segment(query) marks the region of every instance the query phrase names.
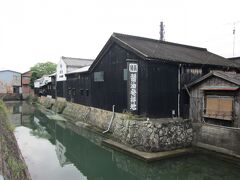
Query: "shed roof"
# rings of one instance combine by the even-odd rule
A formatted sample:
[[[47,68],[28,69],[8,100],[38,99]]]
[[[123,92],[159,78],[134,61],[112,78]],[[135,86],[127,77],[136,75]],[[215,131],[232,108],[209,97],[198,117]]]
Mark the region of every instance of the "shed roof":
[[[89,65],[91,65],[94,60],[92,59],[85,59],[79,58],[65,57],[63,56],[61,57],[64,62],[65,62],[67,66],[76,67],[81,67]]]
[[[238,74],[230,72],[216,71],[212,71],[214,72],[211,72],[207,74],[187,85],[187,87],[192,87],[208,78],[212,76],[218,77],[225,80],[235,84],[239,86],[240,86],[240,74]]]
[[[130,50],[136,52],[141,55],[150,60],[153,59],[167,60],[167,61],[183,63],[215,65],[231,67],[240,67],[240,65],[225,58],[210,52],[205,48],[201,48],[187,45],[180,44],[164,41],[129,35],[116,33],[113,33],[112,38],[117,42],[123,45]]]

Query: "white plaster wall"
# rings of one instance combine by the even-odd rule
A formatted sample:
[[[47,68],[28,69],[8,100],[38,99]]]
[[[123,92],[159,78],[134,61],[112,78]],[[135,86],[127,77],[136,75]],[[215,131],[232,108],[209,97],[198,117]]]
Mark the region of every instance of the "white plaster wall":
[[[56,78],[57,81],[66,81],[66,76],[65,75],[67,72],[67,67],[65,63],[62,59],[62,57],[57,65]]]

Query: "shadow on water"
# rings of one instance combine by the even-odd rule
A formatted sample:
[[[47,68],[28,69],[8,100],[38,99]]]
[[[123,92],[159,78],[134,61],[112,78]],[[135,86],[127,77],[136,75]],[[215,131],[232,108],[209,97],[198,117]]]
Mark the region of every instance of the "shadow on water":
[[[54,146],[54,154],[57,158],[56,159],[59,168],[53,172],[62,176],[49,176],[50,180],[55,178],[56,179],[67,179],[109,180],[155,180],[161,179],[166,180],[218,180],[220,179],[225,180],[237,180],[240,176],[240,168],[213,157],[197,154],[189,156],[163,160],[159,162],[149,164],[108,148],[101,146],[101,142],[103,137],[88,130],[83,128],[77,128],[71,124],[48,119],[46,115],[36,109],[34,114],[27,116],[29,117],[28,121],[26,120],[20,125],[30,128],[30,135],[37,137],[34,141],[40,141],[44,139],[49,142],[50,142],[48,146]],[[62,175],[65,166],[73,170],[68,172],[78,171],[82,174],[80,179],[80,175],[72,177],[70,173],[66,176]],[[26,159],[34,159],[34,153],[29,153]],[[35,168],[33,174],[36,174],[42,172]],[[43,159],[47,152],[43,151],[41,156]],[[45,169],[51,169],[50,165]],[[21,148],[23,152],[27,149]],[[31,161],[30,166],[35,162]],[[42,176],[38,175],[39,179]]]

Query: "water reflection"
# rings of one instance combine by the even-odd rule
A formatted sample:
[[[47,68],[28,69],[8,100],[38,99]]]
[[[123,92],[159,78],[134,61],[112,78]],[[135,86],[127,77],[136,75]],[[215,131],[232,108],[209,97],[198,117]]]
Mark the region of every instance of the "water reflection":
[[[25,127],[21,126],[16,129],[16,136],[21,149],[30,170],[33,179],[54,179],[63,180],[67,179],[110,180],[156,180],[160,179],[167,180],[201,180],[210,179],[214,180],[221,179],[233,180],[240,178],[240,168],[212,157],[208,157],[201,155],[196,155],[184,157],[165,160],[157,163],[148,164],[107,148],[101,146],[102,137],[90,131],[83,128],[77,128],[73,125],[48,119],[47,114],[36,110],[28,121],[22,121],[28,123],[22,123]]]
[[[33,113],[35,109],[33,106],[33,105],[26,103],[28,102],[22,101],[8,101],[4,103],[6,104],[6,105],[10,115],[10,119],[11,121],[16,127],[19,126],[23,125],[24,126],[29,126],[30,124],[31,117],[33,116]]]

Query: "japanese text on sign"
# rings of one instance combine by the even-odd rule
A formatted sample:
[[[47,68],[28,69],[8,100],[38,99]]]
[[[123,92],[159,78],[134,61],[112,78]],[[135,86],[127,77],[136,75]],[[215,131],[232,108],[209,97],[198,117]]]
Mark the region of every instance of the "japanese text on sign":
[[[132,111],[136,111],[137,109],[137,102],[138,104],[137,99],[138,99],[137,96],[137,78],[138,68],[138,64],[136,63],[131,63],[127,64],[129,65],[129,84],[128,82],[129,86],[129,109]]]

